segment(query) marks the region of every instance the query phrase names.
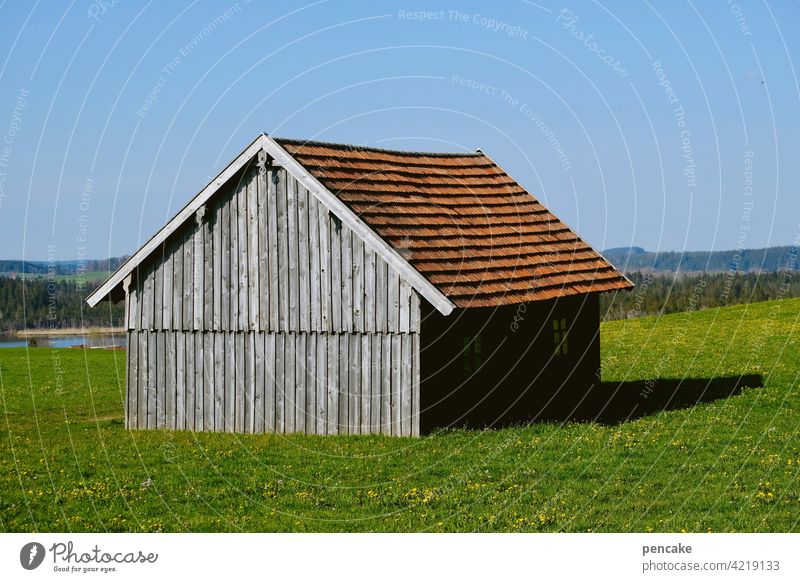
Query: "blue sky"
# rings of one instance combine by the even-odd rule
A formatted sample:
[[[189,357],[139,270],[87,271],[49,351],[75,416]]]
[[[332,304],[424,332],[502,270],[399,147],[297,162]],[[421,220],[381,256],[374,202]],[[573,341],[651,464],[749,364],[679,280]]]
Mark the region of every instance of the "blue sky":
[[[0,258],[94,258],[132,253],[259,133],[419,150],[473,150],[480,147],[598,249],[635,244],[653,250],[729,249],[791,243],[800,233],[798,38],[790,30],[800,19],[800,3],[786,2],[483,2],[186,2],[75,1],[71,2],[3,2],[0,15]]]

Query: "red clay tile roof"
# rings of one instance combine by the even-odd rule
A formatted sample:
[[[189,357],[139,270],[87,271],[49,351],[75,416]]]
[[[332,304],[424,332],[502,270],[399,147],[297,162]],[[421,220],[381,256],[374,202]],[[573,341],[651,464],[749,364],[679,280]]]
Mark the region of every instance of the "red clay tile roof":
[[[625,277],[483,153],[453,154],[406,152],[337,144],[275,138],[277,142],[326,187],[344,202],[458,307],[494,306],[584,293],[627,289],[633,286]]]

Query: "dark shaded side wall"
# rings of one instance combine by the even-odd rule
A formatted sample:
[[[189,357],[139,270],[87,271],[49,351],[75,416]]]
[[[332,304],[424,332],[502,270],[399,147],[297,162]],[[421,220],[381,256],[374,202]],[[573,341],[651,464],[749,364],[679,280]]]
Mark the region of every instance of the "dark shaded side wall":
[[[591,405],[588,395],[598,380],[600,365],[599,319],[599,299],[597,293],[554,300],[493,308],[460,309],[445,318],[429,308],[423,314],[421,337],[421,431],[428,432],[438,427],[463,426],[475,428],[591,416]]]

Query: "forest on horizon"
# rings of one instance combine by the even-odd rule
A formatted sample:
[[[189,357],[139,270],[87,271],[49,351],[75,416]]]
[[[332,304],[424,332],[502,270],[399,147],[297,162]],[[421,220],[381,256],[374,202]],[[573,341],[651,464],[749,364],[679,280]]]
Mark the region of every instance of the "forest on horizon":
[[[795,247],[773,247],[769,249],[736,251],[737,256],[731,255],[732,251],[699,254],[676,259],[668,252],[663,258],[653,257],[654,253],[638,252],[634,249],[612,249],[604,254],[619,268],[626,263],[613,260],[625,254],[629,265],[651,265],[644,269],[627,270],[626,274],[636,285],[636,289],[601,294],[601,317],[605,320],[632,318],[778,299],[800,297],[800,280],[795,275],[798,257]],[[123,256],[84,264],[85,270],[78,271],[79,261],[52,262],[48,275],[47,263],[18,261],[17,267],[28,269],[25,275],[13,277],[0,275],[0,334],[27,329],[97,327],[119,327],[124,317],[123,302],[90,309],[84,300],[108,273],[125,261]],[[708,272],[693,273],[692,269],[702,263],[716,267]],[[14,266],[15,261],[0,261],[0,268]],[[753,271],[755,263],[775,268]],[[82,272],[95,273],[102,278],[83,277]]]

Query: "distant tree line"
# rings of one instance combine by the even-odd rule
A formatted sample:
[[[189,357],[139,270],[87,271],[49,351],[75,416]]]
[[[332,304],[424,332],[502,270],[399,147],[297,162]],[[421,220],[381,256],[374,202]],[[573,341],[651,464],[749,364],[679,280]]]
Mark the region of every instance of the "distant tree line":
[[[95,259],[83,261],[74,260],[66,261],[55,261],[51,263],[44,261],[0,260],[0,273],[8,274],[12,273],[38,275],[74,275],[81,271],[88,272],[96,272],[100,271],[109,272],[115,271],[128,257],[113,257],[106,259]]]
[[[800,272],[789,270],[779,272],[755,273],[738,273],[734,272],[693,275],[655,274],[636,272],[627,275],[636,285],[636,289],[601,294],[601,315],[607,320],[655,315],[777,299],[800,297]]]
[[[0,331],[9,332],[27,328],[36,328],[103,327],[121,326],[124,315],[124,302],[112,305],[110,313],[108,303],[90,310],[84,299],[96,288],[97,284],[78,285],[75,281],[51,280],[44,278],[18,278],[0,277]]]
[[[747,249],[720,251],[662,252],[650,252],[638,247],[605,249],[602,254],[619,269],[629,272],[667,272],[700,273],[737,271],[742,273],[771,271],[776,272],[782,269],[793,268],[790,263],[796,260],[797,249],[789,246],[778,246],[760,249]]]
[[[637,286],[633,290],[601,294],[601,313],[605,320],[630,318],[792,297],[800,297],[800,273],[787,270],[775,273],[719,273],[695,275],[655,274],[636,272],[627,275]],[[104,327],[121,326],[124,315],[124,306],[122,302],[110,305],[106,304],[90,310],[84,299],[96,288],[97,283],[79,285],[73,280],[54,280],[40,277],[16,278],[0,277],[0,331],[8,332],[26,328]]]

